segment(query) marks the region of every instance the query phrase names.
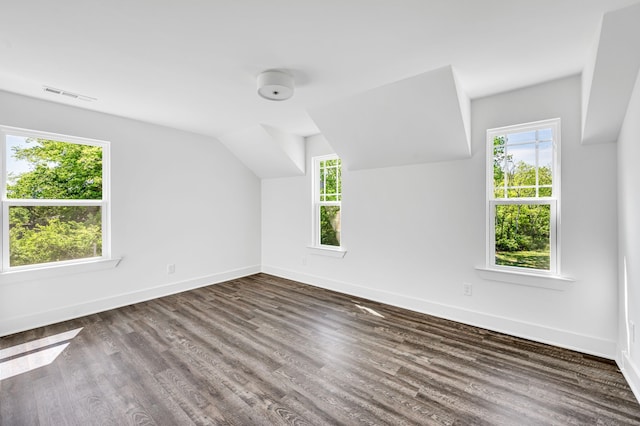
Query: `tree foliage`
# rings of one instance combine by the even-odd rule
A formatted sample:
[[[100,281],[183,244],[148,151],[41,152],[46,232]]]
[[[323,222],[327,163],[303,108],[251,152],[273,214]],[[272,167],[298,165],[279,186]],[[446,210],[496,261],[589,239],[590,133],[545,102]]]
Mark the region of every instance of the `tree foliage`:
[[[10,265],[17,266],[44,263],[98,256],[102,253],[102,221],[101,208],[97,206],[33,206],[10,206],[9,213]],[[10,175],[7,184],[7,199],[63,200],[102,200],[102,147],[56,141],[47,139],[27,139],[25,144],[13,147],[12,158],[28,163],[30,169],[17,175]]]
[[[98,200],[102,199],[102,147],[85,145],[42,139],[27,139],[27,143],[34,146],[14,147],[12,156],[17,160],[22,160],[28,162],[31,170],[12,178],[7,186],[7,198],[14,199],[81,199]]]
[[[504,251],[508,252],[519,251],[541,251],[548,250],[550,231],[549,227],[550,223],[550,207],[546,204],[541,205],[525,204],[517,204],[515,205],[500,205],[496,206],[495,240],[497,251]]]
[[[341,159],[329,159],[320,161],[320,189],[320,202],[341,202],[342,183],[341,174]],[[340,233],[341,207],[338,205],[321,205],[319,214],[320,218],[320,244],[325,245],[340,246]]]
[[[32,227],[22,225],[18,222],[14,222],[10,229],[11,251],[11,265],[14,266],[44,263],[98,256],[102,250],[100,216],[99,212],[93,214],[94,223],[80,222],[65,219],[63,214],[55,216],[47,213],[48,219],[45,224],[37,224]],[[33,215],[33,208],[27,207],[18,207],[14,209],[22,209],[28,214]]]
[[[340,206],[320,206],[320,243],[323,245],[340,246],[339,234]]]
[[[513,204],[496,204],[495,209],[495,248],[497,256],[497,264],[503,264],[548,269],[549,265],[550,219],[551,213],[550,204],[524,203]],[[516,199],[550,197],[552,193],[552,172],[551,165],[536,165],[521,161],[514,164],[512,155],[506,155],[506,142],[504,137],[494,137],[493,159],[494,194],[496,198]]]

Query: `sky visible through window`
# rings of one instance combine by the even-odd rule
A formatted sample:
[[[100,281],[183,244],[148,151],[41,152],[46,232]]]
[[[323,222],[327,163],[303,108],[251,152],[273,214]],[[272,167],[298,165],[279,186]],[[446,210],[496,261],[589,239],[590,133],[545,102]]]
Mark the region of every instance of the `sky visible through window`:
[[[15,176],[31,170],[31,166],[27,161],[21,160],[17,160],[14,156],[14,147],[24,147],[27,145],[26,141],[28,137],[8,135],[6,141],[6,159],[7,175],[11,176]]]
[[[536,165],[536,150],[535,146],[536,136],[536,131],[525,131],[527,132],[510,133],[506,135],[508,139],[508,153],[513,155],[512,160],[514,164],[522,161],[528,164]],[[551,165],[553,160],[553,152],[552,131],[549,127],[548,129],[540,129],[538,132],[539,166],[543,167]]]

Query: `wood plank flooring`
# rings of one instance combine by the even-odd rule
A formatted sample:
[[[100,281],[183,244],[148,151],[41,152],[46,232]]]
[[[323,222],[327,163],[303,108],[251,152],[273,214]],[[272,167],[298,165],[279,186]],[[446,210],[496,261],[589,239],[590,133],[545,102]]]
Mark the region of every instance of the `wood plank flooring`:
[[[640,425],[640,406],[613,362],[428,316],[262,274],[257,275],[5,337],[0,341],[0,374],[11,375],[11,369],[30,368],[68,344],[50,364],[0,380],[0,425],[466,425]],[[75,338],[59,334],[80,329]]]

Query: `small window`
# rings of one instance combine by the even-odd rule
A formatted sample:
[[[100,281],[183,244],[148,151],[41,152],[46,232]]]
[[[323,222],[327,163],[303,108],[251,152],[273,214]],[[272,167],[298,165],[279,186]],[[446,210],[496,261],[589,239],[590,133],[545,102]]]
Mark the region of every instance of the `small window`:
[[[316,246],[326,246],[336,248],[341,246],[341,216],[342,184],[341,161],[336,155],[316,157],[314,159],[314,241]]]
[[[488,130],[487,135],[488,160],[487,164],[488,236],[487,263],[489,267],[555,274],[559,274],[558,255],[558,230],[560,175],[559,171],[560,119],[544,121]]]
[[[82,261],[108,258],[109,251],[108,226],[108,143],[99,141],[0,126],[2,137],[2,270],[27,269],[54,264],[76,263]]]

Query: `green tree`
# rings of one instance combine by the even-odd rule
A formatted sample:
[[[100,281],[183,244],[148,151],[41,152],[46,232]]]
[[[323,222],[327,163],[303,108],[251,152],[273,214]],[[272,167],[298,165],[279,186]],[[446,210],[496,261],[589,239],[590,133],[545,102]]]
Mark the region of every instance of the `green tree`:
[[[495,238],[496,260],[497,264],[529,267],[541,269],[549,269],[550,205],[524,204],[502,204],[496,205],[495,218]],[[507,155],[505,136],[494,137],[493,144],[493,165],[494,193],[497,198],[507,198],[511,199],[547,197],[552,196],[552,171],[550,165],[538,166],[522,161],[514,164],[512,155]],[[505,194],[505,184],[507,189]]]
[[[320,209],[320,241],[322,245],[340,246],[339,233],[338,231],[340,218],[340,206],[322,206]]]
[[[55,141],[46,139],[27,139],[27,144],[34,146],[14,147],[12,156],[17,160],[24,160],[30,164],[32,170],[16,176],[12,176],[7,187],[7,198],[12,199],[84,199],[97,200],[102,199],[102,147]]]
[[[95,223],[91,224],[72,221],[63,221],[57,217],[53,217],[44,225],[38,224],[32,228],[21,226],[14,226],[10,228],[11,251],[11,265],[16,266],[70,260],[98,256],[102,250],[100,235],[101,233],[100,225]]]
[[[101,232],[102,214],[100,206],[37,206],[11,206],[9,212],[10,265],[17,266],[99,256],[102,252],[102,237]],[[29,163],[29,171],[14,175],[9,175],[7,186],[7,199],[102,200],[102,147],[42,139],[29,139],[23,144],[13,148],[12,157]]]
[[[504,171],[505,167],[505,161],[510,160],[511,156],[505,157],[505,150],[506,140],[504,136],[499,136],[494,138],[493,143],[493,165],[494,187],[495,196],[500,198],[504,196],[503,192],[505,175]]]
[[[342,186],[341,181],[341,159],[329,159],[320,161],[320,189],[320,202],[340,202]],[[340,222],[341,218],[340,213],[341,207],[338,205],[320,205],[320,243],[323,245],[340,246]]]

